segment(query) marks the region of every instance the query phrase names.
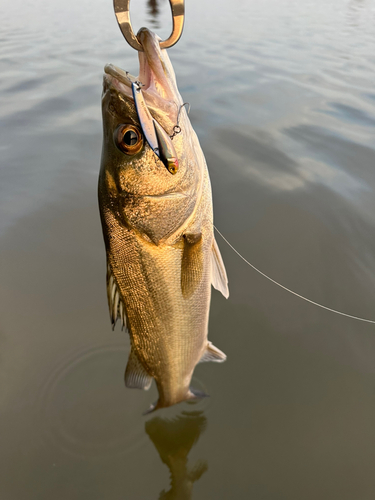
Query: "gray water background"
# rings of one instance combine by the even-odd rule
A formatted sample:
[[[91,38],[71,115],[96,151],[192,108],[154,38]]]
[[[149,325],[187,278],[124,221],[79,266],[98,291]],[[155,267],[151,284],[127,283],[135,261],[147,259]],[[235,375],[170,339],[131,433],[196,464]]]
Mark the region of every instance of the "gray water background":
[[[156,398],[155,387],[148,392],[125,390],[122,378],[129,350],[127,334],[110,329],[105,290],[105,259],[96,196],[101,147],[100,97],[103,65],[110,62],[137,74],[137,53],[127,46],[118,28],[110,0],[47,2],[39,0],[15,0],[0,3],[0,113],[1,185],[0,207],[1,311],[0,316],[1,500],[155,499],[171,488],[163,498],[286,500],[371,500],[375,499],[375,326],[334,315],[288,294],[251,270],[218,238],[229,277],[231,295],[227,301],[213,291],[209,339],[229,356],[223,365],[207,363],[198,366],[192,383],[212,396],[196,405],[183,404],[143,418],[141,414]],[[197,132],[209,166],[213,189],[216,225],[248,260],[278,281],[316,301],[351,314],[375,319],[375,86],[375,2],[371,0],[270,0],[260,1],[186,0],[186,27],[181,41],[169,51],[183,99],[191,103],[191,121]],[[167,0],[132,1],[132,17],[136,30],[144,24],[165,38],[170,33],[171,19]]]

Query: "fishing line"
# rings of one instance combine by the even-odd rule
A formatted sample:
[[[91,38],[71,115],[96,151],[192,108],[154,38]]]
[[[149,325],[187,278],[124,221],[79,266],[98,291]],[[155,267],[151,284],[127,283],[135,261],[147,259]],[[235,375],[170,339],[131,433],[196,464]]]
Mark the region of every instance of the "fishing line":
[[[244,262],[257,272],[267,279],[281,288],[301,299],[302,299],[314,305],[339,315],[343,316],[360,321],[375,324],[375,320],[366,319],[345,313],[331,308],[316,302],[301,295],[297,293],[283,285],[279,283],[267,275],[257,268],[242,256],[231,244],[218,229],[216,226],[214,226],[215,230],[228,245]]]

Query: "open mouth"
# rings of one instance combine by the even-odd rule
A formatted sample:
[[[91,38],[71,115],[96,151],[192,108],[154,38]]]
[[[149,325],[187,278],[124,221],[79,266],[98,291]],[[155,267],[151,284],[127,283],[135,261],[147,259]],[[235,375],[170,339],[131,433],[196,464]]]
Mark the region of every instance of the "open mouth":
[[[140,68],[138,77],[135,77],[129,73],[111,64],[106,65],[104,69],[108,84],[118,90],[126,97],[132,98],[132,91],[131,86],[133,82],[137,81],[141,83],[142,92],[149,107],[157,109],[167,115],[172,122],[176,121],[178,111],[180,104],[180,97],[176,85],[174,72],[168,57],[165,57],[165,52],[160,49],[158,37],[144,27],[138,32],[138,37],[144,48],[144,52],[139,52],[139,60]]]
[[[171,121],[177,121],[178,105],[175,99],[168,97],[163,87],[157,79],[153,71],[148,67],[148,71],[141,72],[138,78],[112,64],[107,64],[104,69],[106,81],[109,86],[114,88],[118,91],[125,97],[133,99],[132,88],[132,83],[139,82],[142,84],[142,92],[149,107],[160,110],[170,117]]]
[[[166,52],[160,49],[159,40],[156,35],[143,27],[138,34],[139,39],[144,49],[139,55],[140,70],[138,79],[116,66],[110,64],[105,66],[105,85],[116,88],[126,99],[133,98],[139,122],[145,138],[152,150],[173,176],[179,171],[179,164],[176,151],[172,140],[175,134],[181,132],[181,128],[178,123],[179,109],[178,104],[181,99],[177,90],[174,72]],[[154,108],[153,114],[149,108]]]

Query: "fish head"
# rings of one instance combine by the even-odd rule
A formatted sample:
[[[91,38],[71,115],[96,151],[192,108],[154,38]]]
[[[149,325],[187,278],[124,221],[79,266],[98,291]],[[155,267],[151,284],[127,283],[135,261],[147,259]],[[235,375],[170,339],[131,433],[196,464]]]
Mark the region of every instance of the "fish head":
[[[148,109],[152,117],[157,123],[156,129],[162,130],[167,143],[171,141],[177,158],[169,157],[167,165],[161,161],[146,141],[138,116],[132,92],[132,83],[135,77],[130,77],[126,72],[112,65],[105,66],[102,102],[104,136],[103,143],[102,164],[99,185],[99,196],[101,203],[111,208],[120,223],[134,228],[154,243],[158,244],[176,236],[192,216],[200,198],[206,164],[196,135],[190,123],[187,113],[177,87],[174,71],[166,51],[160,49],[159,38],[146,28],[142,28],[137,35],[145,50],[139,53],[140,72],[136,80],[140,82],[143,96]]]

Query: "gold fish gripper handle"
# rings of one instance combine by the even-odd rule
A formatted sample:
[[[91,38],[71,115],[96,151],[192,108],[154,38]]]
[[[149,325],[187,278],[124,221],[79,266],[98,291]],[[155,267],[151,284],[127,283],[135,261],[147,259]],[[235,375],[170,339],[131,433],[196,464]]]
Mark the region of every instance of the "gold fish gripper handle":
[[[130,46],[139,51],[143,51],[143,48],[133,31],[131,23],[129,10],[130,6],[130,0],[113,0],[115,13],[120,29],[126,40]],[[184,23],[184,0],[169,0],[172,12],[173,20],[173,28],[170,37],[166,40],[160,42],[160,46],[163,50],[169,48],[176,44],[182,34]]]

